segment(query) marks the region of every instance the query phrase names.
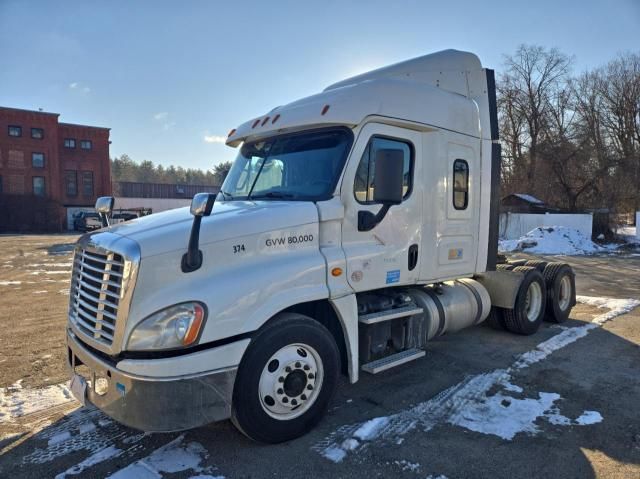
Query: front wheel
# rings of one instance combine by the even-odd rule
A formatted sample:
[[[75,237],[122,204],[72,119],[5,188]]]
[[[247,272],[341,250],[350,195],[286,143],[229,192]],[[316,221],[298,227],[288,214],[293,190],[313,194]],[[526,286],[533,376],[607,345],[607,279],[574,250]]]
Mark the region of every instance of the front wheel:
[[[240,431],[253,440],[270,443],[277,443],[297,438],[310,430],[320,421],[326,410],[335,390],[339,368],[339,352],[331,333],[321,324],[306,316],[283,312],[262,328],[252,340],[240,364],[234,388],[232,410],[232,421]]]

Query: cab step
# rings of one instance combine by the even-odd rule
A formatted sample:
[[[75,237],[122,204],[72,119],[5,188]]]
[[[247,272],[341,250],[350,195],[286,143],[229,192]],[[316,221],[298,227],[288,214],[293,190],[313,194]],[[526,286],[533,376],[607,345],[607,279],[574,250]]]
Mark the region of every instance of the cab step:
[[[361,366],[362,370],[371,374],[376,374],[378,373],[422,357],[426,354],[424,350],[418,349],[409,349],[365,364]]]
[[[365,324],[372,324],[398,318],[411,316],[423,313],[423,309],[414,305],[410,305],[399,308],[378,312],[371,313],[359,316],[359,322]]]

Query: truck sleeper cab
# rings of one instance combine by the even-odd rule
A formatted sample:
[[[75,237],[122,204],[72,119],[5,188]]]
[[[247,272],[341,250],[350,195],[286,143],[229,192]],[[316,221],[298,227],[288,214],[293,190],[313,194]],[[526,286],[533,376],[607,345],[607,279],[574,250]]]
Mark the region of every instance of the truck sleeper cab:
[[[535,334],[544,318],[559,322],[567,318],[576,300],[572,268],[560,263],[499,263],[497,248],[500,156],[493,75],[472,53],[447,50],[383,68],[331,85],[324,92],[277,108],[230,131],[227,144],[240,150],[218,196],[202,193],[194,197],[191,209],[172,210],[104,228],[81,237],[75,251],[67,335],[73,391],[79,401],[92,403],[123,424],[147,431],[176,431],[230,418],[245,435],[262,442],[281,442],[303,435],[322,419],[342,370],[355,383],[361,371],[374,374],[422,357],[429,340],[486,321],[519,334]],[[96,205],[105,223],[114,203],[105,198]]]

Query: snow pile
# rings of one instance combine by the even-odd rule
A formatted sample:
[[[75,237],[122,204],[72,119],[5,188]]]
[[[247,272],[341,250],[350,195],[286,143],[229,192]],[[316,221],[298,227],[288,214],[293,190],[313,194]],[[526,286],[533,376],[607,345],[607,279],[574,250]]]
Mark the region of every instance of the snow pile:
[[[512,383],[513,375],[583,337],[606,322],[639,306],[640,301],[632,299],[614,299],[577,296],[579,302],[607,309],[604,313],[597,316],[588,324],[576,327],[563,328],[562,332],[541,343],[534,349],[518,356],[510,367],[472,376],[442,392],[428,400],[392,415],[374,418],[358,424],[342,426],[312,448],[332,462],[340,462],[350,453],[356,453],[362,448],[375,442],[401,444],[404,436],[416,429],[429,431],[439,424],[447,423],[480,433],[493,435],[510,441],[519,433],[538,434],[541,430],[541,419],[552,425],[563,426],[585,426],[600,423],[603,419],[598,411],[585,410],[575,419],[562,415],[556,403],[562,399],[558,393],[540,392],[527,395],[521,387]]]
[[[608,251],[606,249],[596,244],[578,230],[561,226],[554,226],[550,227],[539,227],[534,229],[521,238],[514,240],[500,240],[498,249],[502,252],[509,252],[522,251],[534,254],[563,255],[578,255],[591,254]]]

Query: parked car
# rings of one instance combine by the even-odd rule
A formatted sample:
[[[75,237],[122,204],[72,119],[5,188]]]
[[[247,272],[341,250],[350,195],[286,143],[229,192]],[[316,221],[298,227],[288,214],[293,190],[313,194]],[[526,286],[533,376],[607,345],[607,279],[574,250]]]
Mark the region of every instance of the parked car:
[[[122,212],[120,213],[114,213],[111,218],[111,224],[115,224],[120,223],[134,219],[138,218],[138,215],[136,213],[126,212]]]
[[[74,216],[74,230],[83,232],[90,231],[101,228],[102,226],[101,220],[98,214],[94,212],[81,212]]]

